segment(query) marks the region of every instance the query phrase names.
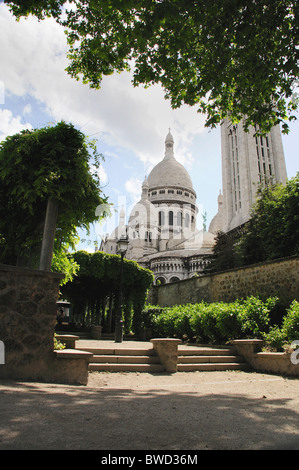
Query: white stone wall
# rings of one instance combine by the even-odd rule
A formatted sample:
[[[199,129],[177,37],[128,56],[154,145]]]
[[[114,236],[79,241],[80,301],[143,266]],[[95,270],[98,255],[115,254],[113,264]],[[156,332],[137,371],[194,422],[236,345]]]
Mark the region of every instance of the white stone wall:
[[[252,206],[255,201],[258,188],[260,184],[271,179],[275,182],[285,183],[287,178],[285,161],[280,130],[279,126],[273,127],[267,137],[260,137],[255,135],[256,129],[251,127],[247,133],[243,130],[243,122],[234,125],[226,118],[221,125],[222,180],[223,190],[223,231],[229,231],[241,225],[249,220]]]

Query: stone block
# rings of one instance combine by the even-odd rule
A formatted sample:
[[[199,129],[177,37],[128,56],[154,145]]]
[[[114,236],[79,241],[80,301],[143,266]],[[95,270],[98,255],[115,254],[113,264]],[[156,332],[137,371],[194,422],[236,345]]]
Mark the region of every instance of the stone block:
[[[182,341],[178,339],[168,338],[160,338],[156,339],[151,339],[154,348],[159,358],[162,365],[164,366],[166,371],[172,373],[177,372],[178,352],[178,346]]]

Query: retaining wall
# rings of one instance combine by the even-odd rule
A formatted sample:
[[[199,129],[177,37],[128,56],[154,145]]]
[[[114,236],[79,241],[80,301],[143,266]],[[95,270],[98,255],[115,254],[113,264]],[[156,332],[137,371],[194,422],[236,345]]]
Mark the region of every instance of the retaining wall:
[[[54,333],[57,311],[56,307],[59,291],[59,285],[63,275],[59,274],[4,265],[0,265],[0,340],[4,347],[4,360],[0,365],[0,378],[8,378],[26,380],[38,380],[47,382],[68,383],[87,383],[89,358],[93,355],[86,354],[80,351],[54,351]]]
[[[262,352],[263,341],[256,339],[245,339],[243,340],[235,340],[233,343],[238,354],[244,357],[247,362],[255,370],[263,372],[267,372],[289,376],[295,376],[299,378],[299,359],[298,361],[299,351],[289,352]]]
[[[148,302],[156,305],[165,306],[182,305],[188,303],[196,303],[202,301],[212,302],[221,301],[229,302],[252,295],[258,294],[268,296],[277,295],[282,298],[291,301],[295,299],[299,300],[299,256],[295,256],[277,260],[270,262],[260,263],[215,274],[206,275],[177,282],[153,287],[149,293]]]

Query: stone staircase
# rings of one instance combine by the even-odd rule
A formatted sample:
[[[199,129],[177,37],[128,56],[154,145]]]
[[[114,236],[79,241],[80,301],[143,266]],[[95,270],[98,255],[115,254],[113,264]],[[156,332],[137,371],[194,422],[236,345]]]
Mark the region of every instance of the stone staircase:
[[[248,370],[248,365],[241,356],[236,355],[233,348],[224,348],[202,347],[189,347],[179,346],[178,351],[178,372],[197,371],[213,371],[236,370]]]
[[[133,344],[128,347],[106,347],[102,348],[96,347],[88,347],[80,348],[80,350],[91,352],[93,356],[88,367],[90,371],[120,372],[164,372],[165,368],[160,362],[155,350],[151,347],[148,348],[144,347],[140,348],[136,347]],[[178,348],[178,372],[199,371],[248,370],[248,366],[241,356],[235,355],[234,350],[230,348],[196,347],[180,345]]]
[[[69,335],[73,335],[79,337],[79,339],[89,339],[91,338],[90,333],[88,330],[84,331],[85,330],[76,330],[72,331],[67,329],[58,329],[54,332],[59,335],[65,335],[63,334]]]
[[[139,348],[129,347],[123,348],[91,348],[80,348],[80,350],[84,350],[92,353],[93,357],[90,362],[89,367],[89,371],[98,371],[121,372],[125,371],[132,372],[162,372],[165,370],[153,348]]]

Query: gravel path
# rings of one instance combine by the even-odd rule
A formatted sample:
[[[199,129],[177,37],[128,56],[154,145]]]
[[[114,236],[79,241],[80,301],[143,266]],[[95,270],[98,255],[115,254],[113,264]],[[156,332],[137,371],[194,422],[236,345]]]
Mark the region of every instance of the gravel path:
[[[145,451],[157,450],[161,452],[194,450],[299,449],[299,380],[266,374],[228,371],[224,372],[198,372],[167,374],[90,372],[88,386],[71,386],[0,380],[0,449],[51,449],[92,449],[104,451]]]

